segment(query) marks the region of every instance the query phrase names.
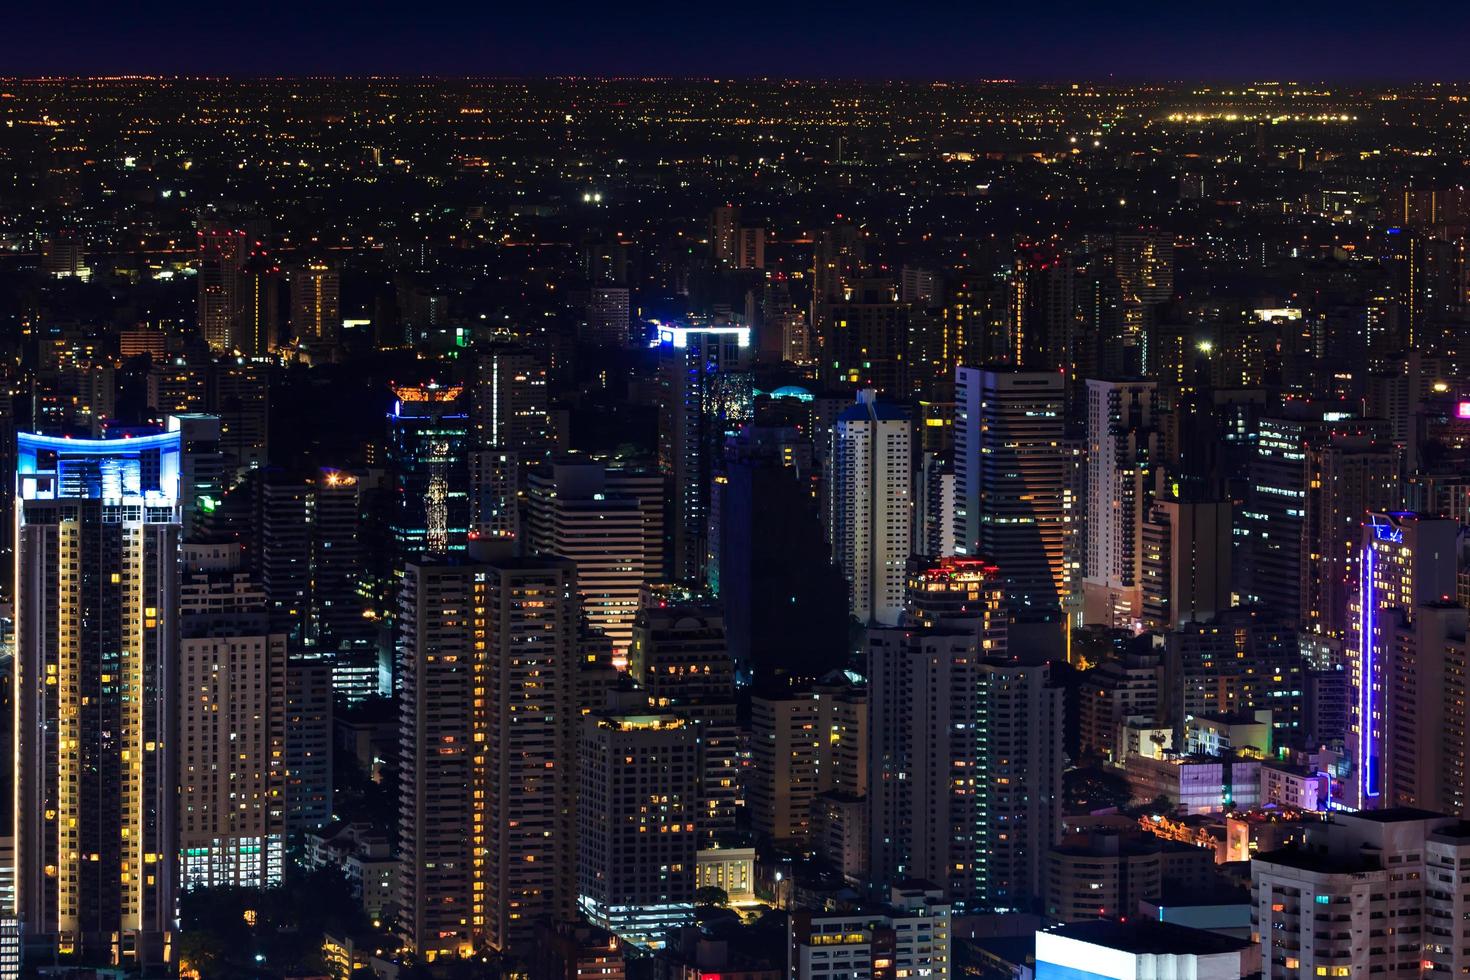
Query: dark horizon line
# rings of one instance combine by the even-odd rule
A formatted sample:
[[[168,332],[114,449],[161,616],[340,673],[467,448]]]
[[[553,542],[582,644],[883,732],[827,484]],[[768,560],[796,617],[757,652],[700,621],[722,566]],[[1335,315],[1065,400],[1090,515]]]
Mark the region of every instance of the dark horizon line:
[[[1143,75],[975,77],[953,76],[912,76],[725,74],[712,75],[600,73],[497,74],[388,72],[359,74],[302,72],[298,73],[236,72],[200,74],[195,73],[102,72],[98,73],[52,73],[0,76],[0,84],[39,84],[61,82],[178,82],[268,82],[272,81],[389,82],[454,81],[463,82],[558,82],[579,81],[718,84],[729,83],[791,84],[795,83],[997,87],[1052,87],[1088,85],[1101,87],[1242,86],[1276,86],[1289,87],[1321,85],[1369,88],[1417,87],[1458,87],[1470,85],[1470,77],[1442,79],[1403,79],[1344,76],[1307,78],[1165,77]]]

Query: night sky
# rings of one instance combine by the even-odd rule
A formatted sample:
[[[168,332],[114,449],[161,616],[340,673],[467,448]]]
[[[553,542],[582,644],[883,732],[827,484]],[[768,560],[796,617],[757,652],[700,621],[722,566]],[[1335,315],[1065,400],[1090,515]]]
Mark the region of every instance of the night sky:
[[[1470,78],[1470,15],[1460,3],[1321,2],[1074,2],[942,3],[922,2],[776,3],[694,0],[678,3],[482,3],[279,0],[127,0],[59,2],[9,3],[0,24],[0,75],[149,73],[258,75],[347,74],[467,75],[626,74],[807,77],[1194,80],[1337,79],[1367,81]]]

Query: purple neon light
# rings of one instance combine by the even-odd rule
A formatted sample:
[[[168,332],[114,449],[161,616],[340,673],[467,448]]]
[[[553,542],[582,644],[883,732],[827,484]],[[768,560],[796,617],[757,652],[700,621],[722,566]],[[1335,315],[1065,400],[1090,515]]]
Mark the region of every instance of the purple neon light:
[[[1375,554],[1371,543],[1364,547],[1361,566],[1359,632],[1360,638],[1360,706],[1360,802],[1379,796],[1373,769],[1373,760],[1375,751],[1373,716],[1374,630],[1376,616],[1374,590],[1374,572]]]

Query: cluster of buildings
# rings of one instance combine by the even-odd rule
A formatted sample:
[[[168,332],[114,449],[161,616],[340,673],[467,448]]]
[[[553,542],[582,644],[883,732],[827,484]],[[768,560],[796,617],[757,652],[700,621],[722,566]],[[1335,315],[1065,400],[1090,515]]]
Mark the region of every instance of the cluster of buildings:
[[[0,980],[41,968],[208,976],[182,925],[209,895],[285,896],[310,872],[340,878],[350,902],[309,958],[269,965],[273,975],[744,980],[1425,975],[1464,972],[1470,580],[1469,198],[1434,133],[1458,132],[1458,89],[1374,97],[1264,85],[1240,92],[960,86],[931,89],[562,81],[532,91],[485,84],[180,81],[153,94],[104,81],[59,93],[41,81],[0,94],[0,181],[29,171],[47,132],[44,174],[0,192],[0,509],[0,710]],[[253,905],[244,940],[219,954],[237,973],[266,969]],[[732,148],[725,130],[758,122],[759,138]],[[224,120],[268,119],[250,139]]]

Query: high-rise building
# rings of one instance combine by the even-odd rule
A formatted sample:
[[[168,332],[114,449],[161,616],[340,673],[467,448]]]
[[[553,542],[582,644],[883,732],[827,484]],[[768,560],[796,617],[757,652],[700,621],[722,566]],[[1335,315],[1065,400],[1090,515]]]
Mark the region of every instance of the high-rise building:
[[[1400,507],[1400,453],[1386,441],[1366,435],[1336,435],[1308,446],[1303,522],[1301,607],[1303,629],[1341,640],[1349,633],[1349,601],[1359,579],[1358,558],[1361,551],[1361,522],[1365,513],[1390,511]]]
[[[1367,813],[1334,812],[1326,823],[1308,825],[1306,846],[1264,852],[1252,859],[1252,935],[1260,945],[1262,976],[1275,980],[1317,976],[1340,977],[1370,976],[1407,977],[1460,975],[1470,969],[1470,958],[1457,938],[1440,934],[1461,922],[1470,895],[1461,864],[1470,860],[1470,838],[1459,819],[1407,807]]]
[[[248,358],[262,357],[274,351],[280,342],[280,311],[283,274],[278,261],[260,249],[256,249],[247,258],[238,275],[238,297],[239,307],[235,319],[231,346],[234,351]]]
[[[210,411],[221,418],[221,448],[225,476],[231,485],[244,473],[266,465],[268,456],[270,374],[268,365],[243,359],[225,359],[216,364],[210,374]]]
[[[333,802],[332,746],[334,693],[332,660],[312,654],[297,654],[289,657],[286,664],[285,831],[288,835],[314,832],[331,821]]]
[[[912,439],[908,414],[898,407],[877,402],[875,391],[860,391],[857,402],[839,416],[833,436],[834,553],[848,582],[850,612],[859,622],[895,625],[901,616],[910,539],[912,462]]]
[[[392,476],[390,531],[394,545],[396,565],[417,554],[441,554],[465,550],[471,517],[468,418],[461,401],[462,387],[433,384],[395,387],[395,405],[389,416],[388,460]]]
[[[202,522],[209,510],[216,506],[224,488],[223,457],[220,444],[222,434],[221,421],[218,416],[203,414],[175,414],[168,417],[168,430],[180,432],[181,446],[180,498],[183,541],[187,541],[202,530]]]
[[[695,824],[702,845],[713,843],[734,830],[741,789],[740,756],[741,727],[737,718],[734,665],[728,651],[723,618],[716,609],[677,603],[644,606],[634,620],[628,671],[646,693],[651,704],[683,716],[694,728],[698,746],[697,765],[700,783]]]
[[[703,583],[708,551],[710,491],[727,431],[749,417],[752,395],[747,367],[752,355],[749,327],[719,326],[701,327],[665,326],[659,327],[659,379],[660,390],[659,469],[672,480],[671,514],[673,549],[673,578],[685,583]]]
[[[181,598],[181,630],[178,689],[178,846],[181,887],[268,887],[279,883],[283,872],[285,837],[287,637],[269,630],[265,591],[249,579],[236,546],[185,545]]]
[[[860,801],[867,793],[868,746],[866,689],[841,672],[810,686],[754,694],[751,700],[751,769],[748,779],[748,806],[752,828],[773,841],[812,842],[813,820],[819,797],[833,792]]]
[[[1038,245],[1024,245],[1018,250],[1011,277],[1009,348],[1002,359],[1014,367],[1065,373],[1069,377],[1077,377],[1076,360],[1080,332],[1076,306],[1076,272],[1072,256],[1055,242]]]
[[[1062,690],[1050,683],[1047,666],[980,654],[976,632],[963,627],[939,626],[869,630],[870,745],[869,828],[873,876],[889,883],[913,876],[936,882],[952,902],[965,909],[1029,909],[1040,899],[1045,856],[1059,831],[1062,765]]]
[[[418,956],[465,955],[484,944],[498,950],[529,940],[539,919],[564,920],[573,915],[576,855],[573,830],[576,727],[575,668],[578,656],[576,574],[568,560],[503,558],[488,542],[478,542],[469,556],[424,557],[406,564],[400,595],[401,649],[400,929]]]
[[[167,935],[174,925],[177,878],[177,713],[175,668],[178,661],[179,434],[168,433],[115,440],[57,439],[29,434],[18,436],[16,599],[16,875],[19,916],[29,937],[102,962],[163,963]]]
[[[817,498],[819,480],[815,463],[802,465],[800,455],[786,453],[790,442],[781,432],[750,425],[726,445],[723,480],[715,485],[720,515],[717,574],[712,576],[726,609],[725,619],[731,653],[740,672],[747,677],[783,672],[812,680],[847,664],[848,588],[841,571],[830,561],[830,549],[823,536]]]
[[[639,945],[661,945],[665,931],[692,922],[699,836],[696,831],[700,787],[697,740],[693,724],[680,714],[650,708],[639,711],[594,711],[581,719],[581,734],[576,763],[580,787],[577,799],[578,823],[578,903],[591,922]]]
[[[722,205],[712,209],[709,220],[709,233],[711,254],[717,264],[734,265],[737,256],[739,227],[739,209],[730,205]]]
[[[1231,607],[1232,505],[1230,500],[1180,498],[1172,490],[1156,497],[1142,533],[1142,623],[1149,629],[1172,630],[1190,622],[1209,620]]]
[[[334,468],[322,468],[313,476],[308,499],[310,510],[310,561],[309,634],[317,646],[335,649],[344,643],[370,640],[374,632],[374,626],[363,618],[364,604],[357,585],[363,576],[362,507],[360,480],[355,474]]]
[[[1288,403],[1280,413],[1259,420],[1254,456],[1249,462],[1249,486],[1244,505],[1237,511],[1235,534],[1238,552],[1234,567],[1237,591],[1245,602],[1269,602],[1294,620],[1305,622],[1309,611],[1304,606],[1305,563],[1321,557],[1308,558],[1306,512],[1310,485],[1309,450],[1342,436],[1371,436],[1382,430],[1383,422],[1358,418],[1348,405],[1333,403]],[[1347,491],[1346,487],[1326,489]]]
[[[1087,379],[1087,492],[1084,582],[1084,622],[1126,627],[1140,621],[1143,610],[1144,523],[1151,512],[1155,467],[1159,464],[1160,436],[1156,422],[1157,411],[1156,384],[1151,381],[1118,381]]]
[[[822,376],[829,384],[846,388],[873,389],[887,399],[898,401],[905,399],[910,391],[909,351],[910,306],[899,302],[891,280],[859,280],[845,287],[843,296],[828,305],[830,333],[829,341],[820,362]]]
[[[254,485],[257,495],[255,566],[267,598],[272,632],[284,633],[300,642],[305,639],[310,613],[310,594],[312,579],[311,487],[299,476],[272,469],[259,473]]]
[[[619,349],[628,347],[631,341],[630,294],[626,287],[612,286],[594,286],[590,291],[586,312],[584,338],[590,343],[600,347]]]
[[[1031,371],[961,367],[956,373],[955,458],[956,488],[956,552],[962,556],[984,557],[999,566],[1011,604],[1036,608],[1066,608],[1071,601],[1074,573],[1068,556],[1074,518],[1072,493],[1068,482],[1063,409],[1064,377],[1055,371]]]
[[[612,642],[615,664],[625,666],[642,585],[660,578],[659,570],[645,568],[645,513],[638,498],[619,494],[608,485],[606,465],[597,461],[568,459],[532,470],[528,498],[528,531],[526,545],[528,553],[563,557],[575,563],[583,611],[590,626],[604,633]]]
[[[1282,613],[1272,607],[1228,608],[1209,620],[1188,621],[1167,635],[1162,688],[1159,697],[1159,722],[1172,727],[1180,738],[1190,717],[1225,717],[1267,709],[1272,710],[1273,726],[1285,735],[1304,726],[1303,694],[1307,665],[1302,656],[1296,630]]]
[[[249,254],[249,240],[245,231],[225,222],[201,220],[198,230],[198,311],[197,315],[199,332],[211,350],[217,353],[230,353],[234,339],[234,325],[239,306],[239,275]]]
[[[336,263],[328,259],[312,258],[293,269],[290,275],[291,309],[290,316],[291,334],[298,344],[334,348],[340,341],[342,319],[340,303],[341,273]]]
[[[1422,606],[1452,600],[1456,593],[1459,525],[1455,521],[1406,513],[1369,513],[1362,524],[1358,590],[1352,599],[1348,664],[1354,697],[1347,749],[1355,771],[1348,802],[1363,809],[1391,805],[1396,779],[1411,779],[1413,772],[1394,772],[1396,745],[1402,738],[1413,744],[1412,734],[1397,727],[1411,720],[1395,717],[1393,699],[1404,697],[1399,685],[1421,681],[1416,669],[1402,676],[1394,670],[1396,636],[1414,626]]]

